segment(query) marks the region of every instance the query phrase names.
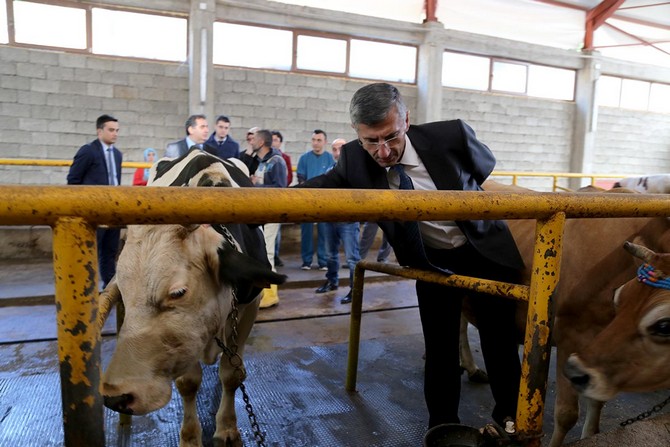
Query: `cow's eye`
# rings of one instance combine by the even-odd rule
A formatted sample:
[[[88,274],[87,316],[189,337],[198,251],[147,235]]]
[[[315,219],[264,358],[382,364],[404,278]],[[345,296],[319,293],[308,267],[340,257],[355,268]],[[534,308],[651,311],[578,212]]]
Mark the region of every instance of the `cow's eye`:
[[[170,294],[170,298],[175,299],[181,298],[182,297],[186,294],[187,290],[186,288],[181,288],[174,290],[170,291],[169,296]]]
[[[654,336],[670,338],[670,318],[664,318],[657,321],[648,328],[649,333]]]

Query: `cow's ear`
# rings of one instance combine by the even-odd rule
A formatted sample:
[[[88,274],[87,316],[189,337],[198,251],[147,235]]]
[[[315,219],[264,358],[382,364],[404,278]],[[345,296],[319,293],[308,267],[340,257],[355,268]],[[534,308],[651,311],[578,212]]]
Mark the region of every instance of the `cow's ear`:
[[[247,302],[254,298],[256,293],[252,294],[253,287],[259,289],[270,287],[271,284],[282,284],[287,280],[287,275],[282,275],[272,271],[268,263],[267,265],[230,247],[218,247],[219,267],[219,275],[220,281],[230,283],[237,287],[238,298],[242,303]]]

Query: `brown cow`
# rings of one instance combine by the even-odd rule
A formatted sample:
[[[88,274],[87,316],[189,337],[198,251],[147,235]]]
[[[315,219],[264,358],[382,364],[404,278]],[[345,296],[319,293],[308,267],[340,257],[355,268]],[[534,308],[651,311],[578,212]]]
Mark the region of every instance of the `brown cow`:
[[[180,446],[202,446],[201,429],[194,401],[202,379],[201,361],[212,365],[222,351],[219,341],[239,356],[222,355],[219,365],[219,375],[224,389],[216,418],[215,445],[242,446],[235,413],[234,396],[246,373],[242,359],[244,345],[256,317],[261,289],[271,284],[281,284],[287,277],[273,273],[268,262],[261,229],[244,225],[149,225],[128,227],[126,242],[118,261],[117,274],[102,295],[102,314],[108,313],[113,301],[121,297],[125,306],[125,319],[119,333],[116,349],[103,378],[102,389],[105,405],[116,411],[129,414],[144,414],[163,407],[170,401],[173,379],[183,400],[184,415],[180,435]],[[159,163],[158,169],[152,172],[153,185],[232,186],[243,184],[248,175],[237,168],[234,162],[226,162],[196,149],[178,160]],[[236,306],[237,318],[230,312]]]
[[[670,225],[667,218],[636,218],[586,219],[568,219],[565,226],[560,279],[554,299],[554,315],[553,340],[557,347],[557,385],[553,433],[550,446],[557,447],[561,445],[567,433],[577,422],[579,411],[578,394],[562,371],[570,354],[581,351],[614,319],[615,311],[612,301],[612,291],[635,277],[638,264],[621,246],[625,240],[637,240],[656,252],[670,253]],[[528,283],[531,269],[535,230],[535,220],[509,220],[508,224],[526,264],[524,283]],[[602,403],[587,398],[587,417],[582,434],[583,438],[597,433]],[[503,185],[490,181],[483,186],[488,191],[524,191],[519,187]],[[525,307],[519,311],[519,322],[525,321]],[[648,382],[647,389],[653,388],[654,384]],[[648,360],[641,356],[639,362]]]
[[[577,353],[572,354],[567,361],[564,372],[576,389],[586,397],[600,401],[607,401],[620,392],[636,392],[662,389],[670,387],[670,311],[670,280],[666,272],[670,272],[670,254],[658,254],[642,246],[626,242],[625,249],[654,268],[650,276],[645,268],[635,277],[617,289],[613,295],[613,299],[616,315],[607,327]]]

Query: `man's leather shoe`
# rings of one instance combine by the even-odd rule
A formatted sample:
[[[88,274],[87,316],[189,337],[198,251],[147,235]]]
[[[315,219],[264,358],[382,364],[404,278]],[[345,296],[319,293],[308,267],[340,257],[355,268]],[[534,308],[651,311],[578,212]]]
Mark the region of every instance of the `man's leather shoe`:
[[[352,299],[352,291],[350,290],[347,295],[344,296],[340,301],[341,304],[347,304],[351,303]]]
[[[331,291],[337,290],[339,286],[329,281],[326,281],[326,282],[314,292],[319,293],[325,293]]]

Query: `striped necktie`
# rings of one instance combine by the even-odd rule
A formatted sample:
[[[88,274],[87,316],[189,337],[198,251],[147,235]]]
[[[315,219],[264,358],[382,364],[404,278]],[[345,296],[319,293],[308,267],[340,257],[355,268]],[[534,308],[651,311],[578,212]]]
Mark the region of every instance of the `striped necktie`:
[[[402,223],[405,228],[408,242],[413,249],[415,253],[417,260],[424,265],[420,267],[429,267],[440,271],[447,274],[451,274],[454,273],[447,269],[438,267],[434,265],[429,261],[425,251],[418,223],[417,221],[406,221]],[[398,174],[400,182],[399,185],[399,190],[414,190],[412,179],[406,173],[402,164],[396,164],[390,168]]]

